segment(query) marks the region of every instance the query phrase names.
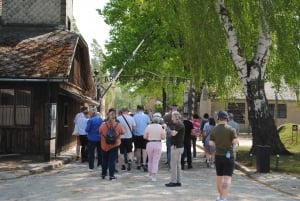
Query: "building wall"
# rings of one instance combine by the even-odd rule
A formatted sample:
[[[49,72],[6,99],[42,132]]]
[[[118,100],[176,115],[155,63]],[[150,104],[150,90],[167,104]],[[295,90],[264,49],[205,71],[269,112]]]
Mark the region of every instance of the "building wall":
[[[278,128],[281,124],[290,123],[300,124],[300,120],[299,116],[300,112],[300,108],[297,103],[296,101],[288,101],[280,100],[279,99],[278,104],[286,104],[286,114],[287,114],[286,118],[276,118],[275,121]],[[212,101],[211,102],[211,112],[210,116],[215,118],[216,120],[218,111],[223,110],[227,110],[227,104],[222,103],[216,100]],[[240,126],[241,132],[247,132],[251,131],[249,123],[248,116],[247,104],[245,100],[235,100],[234,104],[235,103],[244,103],[245,105],[244,118],[245,122],[244,124],[240,123]],[[275,104],[275,100],[268,100],[269,105],[270,104]],[[200,115],[203,116],[203,114]]]
[[[20,24],[25,25],[23,24],[48,25],[61,25],[66,26],[68,22],[67,19],[68,14],[72,20],[72,0],[2,0],[2,18],[3,24]]]

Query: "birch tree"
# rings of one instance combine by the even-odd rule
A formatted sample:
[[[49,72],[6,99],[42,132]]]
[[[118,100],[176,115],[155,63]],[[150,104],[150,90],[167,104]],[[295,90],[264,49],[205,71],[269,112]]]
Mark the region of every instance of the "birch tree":
[[[273,148],[272,152],[283,153],[287,153],[287,151],[284,147],[279,138],[274,120],[269,110],[265,91],[264,89],[266,77],[266,67],[269,59],[272,42],[272,33],[270,27],[270,22],[266,13],[261,16],[259,24],[259,33],[256,52],[251,60],[247,61],[243,54],[242,49],[239,45],[238,38],[228,10],[227,9],[223,0],[218,0],[216,4],[218,13],[220,17],[220,21],[224,29],[227,40],[227,44],[235,69],[242,84],[248,107],[249,121],[252,128],[253,138],[253,145],[269,145]],[[261,13],[269,9],[272,9],[272,2],[267,0],[268,1],[260,1],[259,8]]]
[[[112,0],[101,13],[106,18],[106,22],[112,26],[111,40],[106,47],[109,53],[104,63],[107,68],[121,62],[129,54],[128,49],[133,50],[146,31],[152,26],[153,31],[146,43],[130,66],[123,73],[128,74],[149,71],[159,74],[169,74],[190,78],[193,85],[199,89],[202,83],[206,83],[215,90],[218,97],[223,97],[238,89],[234,86],[241,86],[247,101],[249,122],[252,128],[254,145],[271,145],[272,153],[281,154],[288,152],[281,142],[273,118],[270,113],[264,87],[266,81],[272,81],[279,90],[282,79],[294,89],[299,98],[300,62],[300,29],[299,23],[300,1],[296,0],[285,1],[259,0],[215,0],[211,1],[195,0],[170,0],[166,1],[156,0],[147,1],[139,0]],[[147,79],[142,79],[138,82],[132,79],[132,85],[139,87],[156,87],[148,84],[156,80],[149,75]],[[161,84],[175,89],[182,96],[176,82]]]

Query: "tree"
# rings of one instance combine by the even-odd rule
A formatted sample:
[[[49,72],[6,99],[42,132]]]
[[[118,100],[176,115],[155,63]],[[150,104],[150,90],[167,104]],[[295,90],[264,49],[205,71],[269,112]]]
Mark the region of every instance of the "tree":
[[[163,4],[159,0],[147,1],[113,0],[99,13],[106,17],[106,22],[113,27],[111,42],[107,46],[109,54],[105,63],[108,64],[121,62],[122,58],[128,54],[128,49],[131,49],[148,27],[152,27],[153,33],[142,51],[124,73],[142,73],[146,70],[153,71],[159,74],[167,74],[171,71],[173,75],[191,78],[193,86],[199,86],[203,83],[206,83],[215,90],[219,97],[229,96],[238,86],[242,87],[247,100],[249,113],[249,120],[252,127],[254,139],[254,145],[271,145],[273,153],[287,153],[279,138],[273,118],[270,114],[264,88],[265,81],[272,81],[279,91],[282,80],[291,85],[299,95],[299,74],[299,45],[299,10],[300,4],[298,0],[286,1],[258,0],[254,1],[238,0],[225,1],[219,0],[212,1],[192,0],[174,0],[168,1]],[[131,83],[138,87],[148,86],[152,83],[151,79],[144,79],[137,83]],[[172,85],[173,89],[177,86],[177,82]]]

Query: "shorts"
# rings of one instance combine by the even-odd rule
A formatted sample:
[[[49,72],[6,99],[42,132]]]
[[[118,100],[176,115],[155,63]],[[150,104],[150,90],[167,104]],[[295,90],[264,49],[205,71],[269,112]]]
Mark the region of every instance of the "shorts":
[[[146,148],[147,140],[144,139],[143,136],[135,136],[134,139],[134,144],[135,148],[147,149]]]
[[[234,168],[234,158],[232,157],[229,159],[222,155],[216,155],[215,158],[216,172],[217,176],[232,176]]]
[[[120,148],[120,152],[121,154],[128,153],[132,152],[133,147],[132,142],[132,138],[126,138],[122,139],[121,137],[121,143],[119,147]]]

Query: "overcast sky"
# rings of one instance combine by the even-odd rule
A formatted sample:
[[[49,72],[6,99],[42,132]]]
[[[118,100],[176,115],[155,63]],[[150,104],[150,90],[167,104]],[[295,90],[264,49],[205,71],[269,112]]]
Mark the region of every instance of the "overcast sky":
[[[73,14],[76,20],[76,23],[78,27],[80,32],[90,47],[91,42],[92,44],[92,39],[95,38],[98,42],[104,51],[105,51],[104,46],[105,41],[108,40],[109,30],[109,26],[105,24],[103,19],[101,17],[96,10],[97,8],[102,9],[107,2],[109,2],[109,0],[73,0]]]

